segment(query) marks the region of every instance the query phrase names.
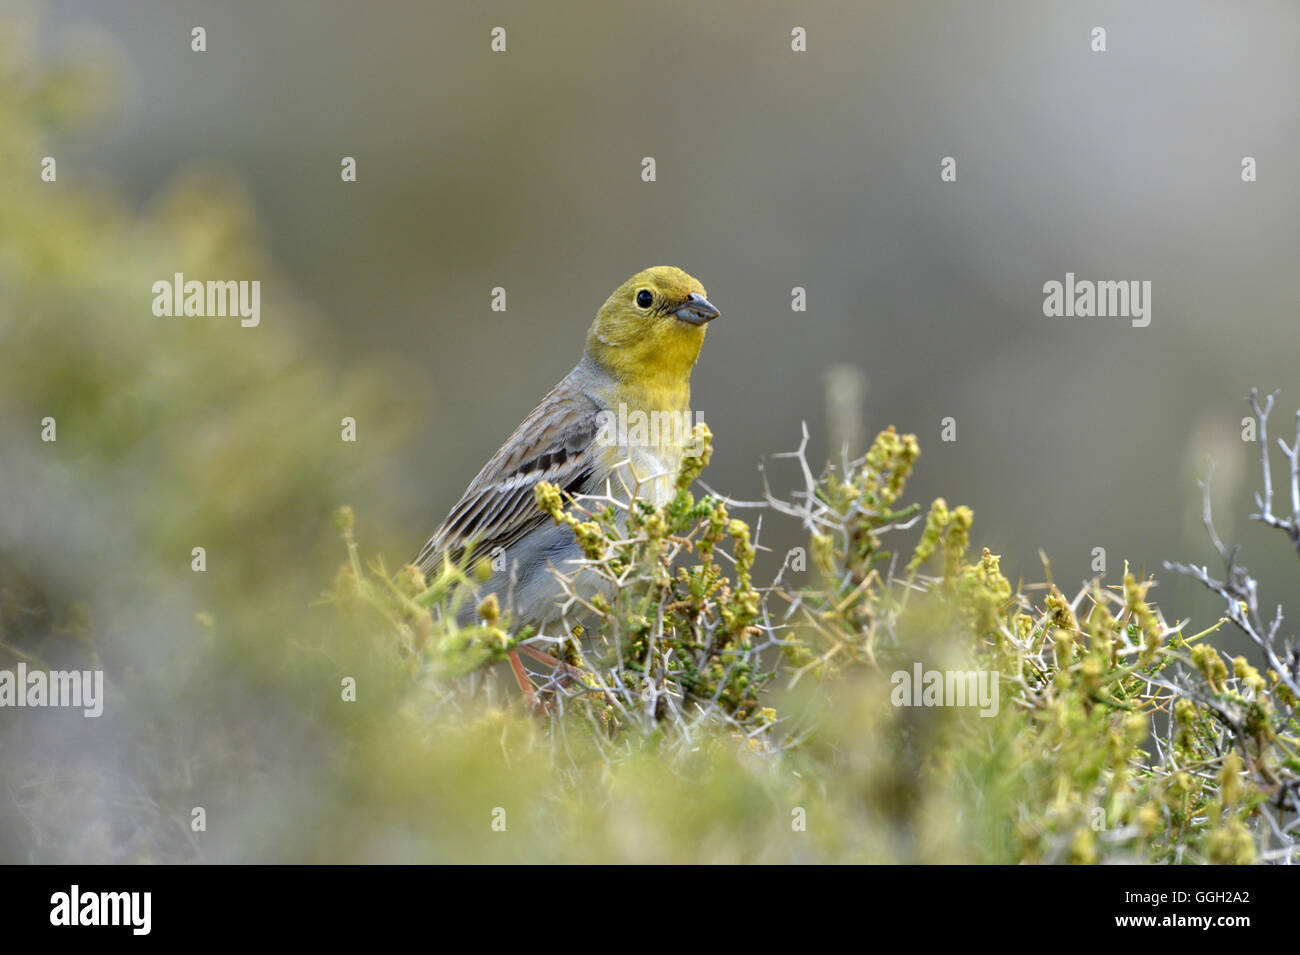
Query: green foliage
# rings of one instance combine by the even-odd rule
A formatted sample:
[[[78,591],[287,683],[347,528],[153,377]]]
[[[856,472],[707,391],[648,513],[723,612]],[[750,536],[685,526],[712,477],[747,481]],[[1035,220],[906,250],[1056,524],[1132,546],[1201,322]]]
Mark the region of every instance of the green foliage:
[[[591,564],[607,573],[613,594],[585,602],[587,628],[551,640],[563,662],[544,685],[545,716],[520,708],[504,721],[536,724],[529,747],[561,747],[569,780],[615,788],[624,773],[699,781],[744,758],[761,761],[774,805],[810,813],[824,838],[809,838],[811,857],[832,860],[1019,862],[1253,862],[1261,810],[1284,774],[1294,779],[1295,716],[1276,677],[1270,682],[1242,658],[1228,662],[1204,640],[1212,630],[1185,638],[1147,597],[1151,583],[1126,572],[1121,587],[1089,586],[1068,600],[1053,584],[1013,589],[990,552],[970,555],[971,511],[935,500],[904,566],[893,541],[920,520],[918,507],[898,507],[919,451],[914,437],[887,430],[846,474],[828,473],[788,501],[769,496],[768,506],[808,527],[818,582],[757,588],[751,583],[756,550],[749,527],[713,495],[696,501],[688,489],[710,456],[709,433],[700,428],[675,498],[659,507],[609,498],[567,499],[553,486],[538,489],[539,507],[575,532]],[[400,604],[409,610],[397,632],[433,627],[420,672],[447,676],[464,671],[457,659],[499,660],[503,649],[548,638],[528,632],[512,638],[494,603],[478,627],[457,629],[451,610],[474,581],[461,569],[452,568]],[[924,670],[997,673],[1000,692],[985,712],[955,706],[901,707],[895,686],[919,663]],[[382,570],[361,590],[388,616],[398,590]],[[444,685],[417,691],[455,701],[456,720],[471,698]],[[547,787],[552,799],[579,798],[561,776]],[[440,726],[439,709],[425,707],[418,718]]]
[[[87,168],[60,163],[54,183],[40,180],[42,156],[64,157],[105,79],[85,64],[35,66],[28,58],[41,44],[0,18],[0,550],[0,667],[104,668],[107,697],[104,717],[65,724],[51,710],[0,710],[5,787],[0,787],[0,858],[7,861],[94,862],[246,857],[259,849],[238,839],[203,844],[190,829],[190,809],[201,805],[233,825],[288,761],[284,749],[321,752],[310,743],[337,692],[340,665],[330,646],[332,620],[308,608],[335,563],[330,512],[382,472],[379,466],[398,431],[382,408],[379,370],[353,367],[344,374],[321,343],[315,314],[285,282],[261,244],[253,208],[233,177],[207,166],[181,170],[137,210]],[[262,279],[263,324],[250,330],[220,319],[158,318],[151,312],[152,284],[179,271],[198,277]],[[366,439],[374,458],[358,456],[338,440],[343,413],[373,423]],[[190,570],[194,546],[207,549],[207,573]],[[57,441],[42,442],[42,420],[57,422]],[[303,758],[293,772],[312,771]]]

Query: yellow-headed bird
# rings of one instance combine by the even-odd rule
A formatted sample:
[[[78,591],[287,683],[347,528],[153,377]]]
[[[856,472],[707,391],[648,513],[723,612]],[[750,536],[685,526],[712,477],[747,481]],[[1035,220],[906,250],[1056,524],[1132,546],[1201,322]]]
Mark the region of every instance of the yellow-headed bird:
[[[499,567],[484,587],[511,613],[514,626],[532,624],[540,629],[559,618],[563,590],[554,570],[571,575],[579,589],[601,587],[594,574],[574,573],[583,555],[568,527],[554,524],[535,504],[534,489],[539,482],[549,482],[572,494],[600,493],[639,481],[641,498],[660,504],[670,495],[690,431],[690,375],[700,353],[708,323],[719,315],[698,281],[677,267],[657,266],[634,275],[615,290],[599,310],[587,334],[583,356],[574,369],[538,404],[476,477],[412,562],[428,576],[447,558],[454,562],[492,558]],[[516,653],[510,661],[522,688],[531,695],[531,686]],[[531,656],[556,662],[534,649]]]

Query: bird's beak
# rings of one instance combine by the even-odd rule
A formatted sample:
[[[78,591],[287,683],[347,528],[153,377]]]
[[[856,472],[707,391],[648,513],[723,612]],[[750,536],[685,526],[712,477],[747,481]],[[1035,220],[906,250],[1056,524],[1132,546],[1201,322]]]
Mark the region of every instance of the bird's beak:
[[[678,319],[694,325],[703,325],[719,316],[719,311],[704,296],[697,293],[691,293],[684,304],[674,314]]]

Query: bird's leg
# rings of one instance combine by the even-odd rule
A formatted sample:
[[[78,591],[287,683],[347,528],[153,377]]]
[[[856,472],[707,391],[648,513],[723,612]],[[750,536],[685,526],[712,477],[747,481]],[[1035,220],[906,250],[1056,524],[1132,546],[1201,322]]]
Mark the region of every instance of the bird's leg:
[[[567,677],[574,680],[581,678],[581,671],[533,646],[525,644],[517,647],[516,650],[525,654],[537,661],[550,666],[554,669],[558,669]]]
[[[565,678],[581,683],[582,671],[530,645],[519,645],[516,650],[525,653],[531,658],[558,669],[563,673]],[[605,699],[613,706],[614,700],[613,696],[607,692],[604,692]]]
[[[508,655],[510,664],[515,677],[529,707],[530,711],[536,707],[537,701],[535,689],[516,651],[511,651]]]

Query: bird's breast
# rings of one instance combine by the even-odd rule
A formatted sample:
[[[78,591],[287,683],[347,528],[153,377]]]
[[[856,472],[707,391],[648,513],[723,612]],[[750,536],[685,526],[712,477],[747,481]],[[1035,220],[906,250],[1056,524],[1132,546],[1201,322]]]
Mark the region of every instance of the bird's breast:
[[[597,439],[603,472],[611,478],[614,492],[619,493],[625,487],[636,490],[638,497],[656,505],[664,503],[672,497],[674,484],[694,423],[689,410],[676,411],[660,410],[646,412],[623,405],[602,415],[602,427]]]

